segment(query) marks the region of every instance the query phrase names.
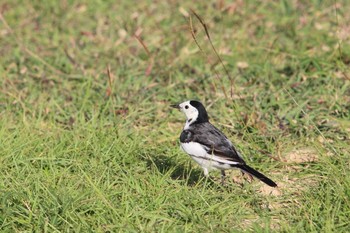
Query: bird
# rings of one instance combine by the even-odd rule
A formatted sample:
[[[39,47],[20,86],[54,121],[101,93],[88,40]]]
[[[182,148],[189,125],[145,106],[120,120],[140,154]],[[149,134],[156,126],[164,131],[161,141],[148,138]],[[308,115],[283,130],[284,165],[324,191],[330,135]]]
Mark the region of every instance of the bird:
[[[179,137],[181,149],[187,153],[190,157],[202,167],[205,176],[208,177],[211,170],[221,170],[221,181],[223,185],[226,176],[225,170],[237,168],[243,172],[255,177],[266,184],[272,187],[277,187],[276,183],[258,171],[247,165],[242,156],[237,150],[230,140],[218,129],[213,125],[209,121],[208,113],[202,103],[196,100],[188,100],[179,104],[175,104],[171,105],[172,108],[176,108],[184,113],[186,117],[186,122]]]

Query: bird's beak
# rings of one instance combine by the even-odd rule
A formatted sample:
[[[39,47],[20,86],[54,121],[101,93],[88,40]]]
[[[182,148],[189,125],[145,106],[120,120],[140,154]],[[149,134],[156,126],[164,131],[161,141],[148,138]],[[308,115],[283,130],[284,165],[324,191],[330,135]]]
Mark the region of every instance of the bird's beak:
[[[178,109],[180,109],[180,105],[178,104],[172,104],[174,105],[170,105],[170,107]]]

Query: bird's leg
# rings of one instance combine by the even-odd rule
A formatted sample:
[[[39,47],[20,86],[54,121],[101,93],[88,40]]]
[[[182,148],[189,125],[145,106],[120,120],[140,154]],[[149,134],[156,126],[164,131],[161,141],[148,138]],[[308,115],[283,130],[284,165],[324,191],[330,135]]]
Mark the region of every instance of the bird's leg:
[[[207,168],[203,168],[204,174],[208,179],[209,176],[209,172]]]
[[[221,184],[224,186],[226,175],[224,170],[221,170]]]
[[[210,183],[211,179],[209,175],[209,172],[207,168],[203,168],[205,179],[205,185],[206,187],[208,180]]]

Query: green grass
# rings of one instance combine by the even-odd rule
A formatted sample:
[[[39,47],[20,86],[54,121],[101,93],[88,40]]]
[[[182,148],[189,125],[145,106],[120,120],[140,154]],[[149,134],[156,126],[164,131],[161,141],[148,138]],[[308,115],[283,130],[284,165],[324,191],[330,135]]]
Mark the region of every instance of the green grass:
[[[16,0],[0,4],[3,18],[0,25],[0,228],[2,232],[227,232],[347,232],[350,227],[350,176],[349,172],[350,102],[350,34],[348,25],[350,4],[344,1],[236,1],[231,5],[224,2],[220,9],[220,1],[203,4],[145,1],[138,3],[107,1],[24,1]],[[184,115],[169,108],[169,104],[181,102],[188,99],[199,99],[207,106],[212,123],[222,129],[237,146],[249,164],[274,179],[280,186],[280,195],[270,195],[263,192],[264,185],[255,180],[251,184],[244,180],[242,187],[228,179],[226,186],[221,186],[217,180],[220,175],[217,171],[210,174],[217,179],[206,181],[200,168],[179,149],[178,137],[184,122]],[[184,11],[190,12],[190,6],[205,19],[214,44],[234,81],[234,98],[229,97],[230,83],[210,46],[198,21],[194,20],[198,41],[206,56],[198,48],[191,37]],[[306,148],[309,152],[303,157],[317,157],[311,162],[301,162],[290,158]],[[138,32],[149,53],[133,35]],[[247,63],[248,67],[238,68],[239,61]],[[111,73],[111,85],[106,71],[109,65]],[[219,80],[215,75],[212,66],[219,72]],[[239,172],[233,172],[232,177],[240,177]]]

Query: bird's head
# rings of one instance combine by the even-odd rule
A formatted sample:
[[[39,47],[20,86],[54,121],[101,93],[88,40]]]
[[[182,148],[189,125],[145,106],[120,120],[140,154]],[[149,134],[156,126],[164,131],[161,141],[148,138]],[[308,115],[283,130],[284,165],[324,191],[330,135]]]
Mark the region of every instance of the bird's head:
[[[185,115],[188,121],[192,123],[193,122],[199,123],[208,122],[209,120],[209,118],[206,110],[202,103],[201,103],[198,101],[193,100],[189,100],[179,104],[171,105],[171,107],[176,108],[182,111]]]

